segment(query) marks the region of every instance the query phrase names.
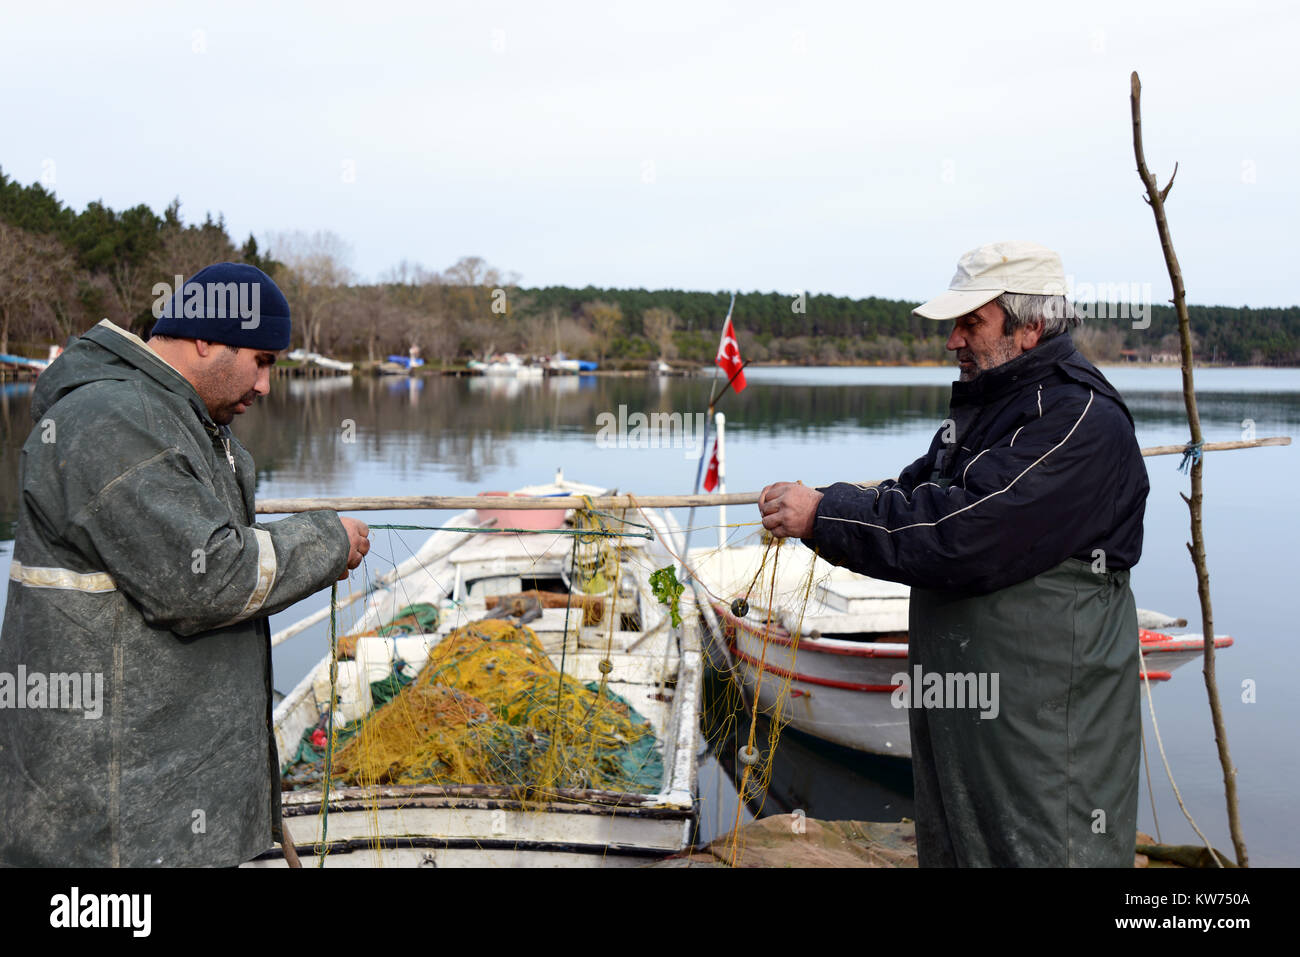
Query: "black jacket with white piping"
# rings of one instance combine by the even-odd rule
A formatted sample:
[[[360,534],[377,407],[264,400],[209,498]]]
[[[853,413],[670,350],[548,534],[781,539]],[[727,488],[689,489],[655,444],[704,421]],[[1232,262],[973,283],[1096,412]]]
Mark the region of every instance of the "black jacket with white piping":
[[[1061,334],[969,382],[953,383],[949,419],[940,427],[926,455],[906,468],[896,479],[871,487],[839,482],[824,489],[809,544],[827,560],[866,575],[919,587],[986,593],[1027,580],[1073,557],[1116,571],[1133,567],[1141,555],[1143,517],[1149,484],[1129,412],[1115,389],[1075,348],[1069,334]]]
[[[954,383],[949,416],[923,458],[875,489],[840,483],[825,489],[810,541],[827,560],[869,575],[910,584],[908,672],[895,678],[957,689],[957,679],[989,679],[997,714],[976,713],[961,695],[909,707],[918,862],[922,866],[1132,866],[1136,837],[1140,729],[1137,618],[1127,570],[1139,560],[1148,480],[1127,408],[1105,378],[1076,352],[1068,335],[1060,335],[972,381]]]

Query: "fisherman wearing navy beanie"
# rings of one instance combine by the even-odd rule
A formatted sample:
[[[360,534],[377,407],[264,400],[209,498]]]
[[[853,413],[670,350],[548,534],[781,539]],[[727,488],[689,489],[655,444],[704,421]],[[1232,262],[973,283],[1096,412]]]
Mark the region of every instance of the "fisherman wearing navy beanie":
[[[286,298],[271,278],[255,266],[239,263],[223,262],[206,267],[184,282],[172,298],[155,302],[155,315],[159,317],[150,335],[174,338],[202,339],[238,347],[277,352],[288,348],[290,343],[290,310]],[[163,283],[154,287],[154,293],[171,288]]]
[[[252,265],[226,262],[208,266],[186,281],[178,275],[175,294],[168,283],[155,284],[154,312],[158,317],[147,346],[188,380],[204,402],[213,422],[220,426],[229,424],[270,391],[270,371],[279,353],[290,346],[290,310],[285,296],[267,274]]]
[[[97,680],[76,699],[86,705],[83,722],[77,707],[0,708],[0,867],[234,866],[262,855],[278,840],[287,858],[297,858],[281,822],[279,756],[274,732],[269,617],[348,575],[370,550],[366,523],[319,509],[268,522],[256,512],[257,463],[228,426],[271,391],[273,366],[290,343],[290,312],[285,297],[266,274],[250,265],[222,263],[154,287],[156,323],[148,342],[105,319],[74,341],[41,375],[32,396],[33,429],[24,446],[13,559],[0,644],[0,676],[38,668]]]

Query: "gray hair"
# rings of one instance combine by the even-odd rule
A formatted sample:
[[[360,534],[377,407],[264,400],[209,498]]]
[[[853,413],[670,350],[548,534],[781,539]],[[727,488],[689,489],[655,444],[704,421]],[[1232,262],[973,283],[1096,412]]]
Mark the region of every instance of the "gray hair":
[[[1079,325],[1082,321],[1067,298],[1061,295],[1045,295],[1004,293],[995,300],[1004,313],[1004,335],[1010,336],[1018,329],[1032,325],[1042,319],[1044,326],[1040,339],[1049,339]]]

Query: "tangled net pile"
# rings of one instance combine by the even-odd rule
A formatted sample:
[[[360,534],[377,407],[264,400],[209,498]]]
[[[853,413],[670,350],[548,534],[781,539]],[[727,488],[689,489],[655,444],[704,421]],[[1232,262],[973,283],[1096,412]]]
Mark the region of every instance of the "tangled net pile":
[[[419,674],[378,710],[338,733],[332,764],[334,783],[351,785],[412,784],[489,784],[510,787],[520,794],[556,788],[641,792],[658,790],[663,776],[662,760],[651,725],[602,684],[587,685],[557,670],[531,630],[502,620],[482,620],[455,630],[436,646]],[[318,782],[322,773],[317,751],[305,739],[297,762],[285,778],[296,786]]]

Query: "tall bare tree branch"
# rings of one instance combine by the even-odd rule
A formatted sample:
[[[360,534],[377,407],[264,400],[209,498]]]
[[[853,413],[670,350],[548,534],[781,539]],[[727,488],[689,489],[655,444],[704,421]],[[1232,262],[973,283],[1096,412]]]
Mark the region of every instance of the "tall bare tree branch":
[[[1188,546],[1196,572],[1204,635],[1204,674],[1219,758],[1223,773],[1229,826],[1239,866],[1248,867],[1248,857],[1240,825],[1236,781],[1237,771],[1231,759],[1216,680],[1212,609],[1202,521],[1203,491],[1203,458],[1200,453],[1203,439],[1193,382],[1194,355],[1182,273],[1173,246],[1165,211],[1165,201],[1173,184],[1173,174],[1163,190],[1158,188],[1156,177],[1148,170],[1143,149],[1140,107],[1141,85],[1135,70],[1131,76],[1131,109],[1134,149],[1139,175],[1147,193],[1145,198],[1152,209],[1173,290],[1173,301],[1178,318],[1181,342],[1183,393],[1191,436],[1188,448],[1192,454],[1190,498],[1185,496],[1190,512],[1192,541]]]

